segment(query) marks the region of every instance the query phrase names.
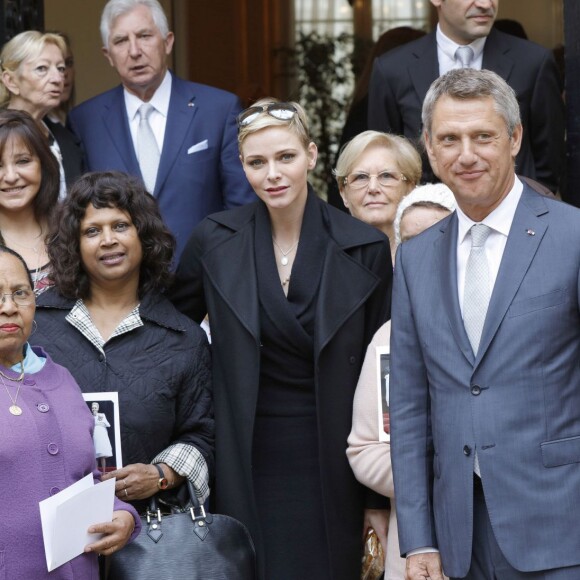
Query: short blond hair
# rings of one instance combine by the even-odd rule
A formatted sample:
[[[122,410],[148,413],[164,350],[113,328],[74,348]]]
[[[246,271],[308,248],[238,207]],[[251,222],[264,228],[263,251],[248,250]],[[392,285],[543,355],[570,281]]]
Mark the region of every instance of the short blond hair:
[[[17,72],[23,62],[36,58],[40,55],[47,45],[51,44],[57,46],[60,50],[62,54],[64,62],[67,51],[65,40],[59,34],[53,33],[44,33],[33,30],[21,32],[4,45],[0,54],[0,68],[2,72],[7,71],[13,74]],[[0,84],[0,107],[2,108],[7,106],[11,98],[11,94],[2,81]]]
[[[400,170],[407,180],[413,186],[419,183],[422,175],[422,161],[419,153],[409,140],[404,137],[372,130],[368,130],[361,133],[344,145],[340,152],[336,167],[333,171],[338,183],[339,189],[343,191],[345,178],[349,175],[357,162],[367,149],[374,147],[382,147],[393,153]]]
[[[239,127],[238,134],[238,143],[239,153],[243,156],[242,150],[245,139],[250,135],[266,128],[273,127],[282,127],[287,128],[296,134],[306,150],[312,141],[309,130],[308,121],[306,114],[302,106],[295,102],[287,102],[296,109],[296,113],[288,120],[278,119],[269,114],[266,110],[257,114],[256,118],[250,123]],[[255,102],[253,106],[259,107],[282,102],[278,99],[271,97],[265,97]]]

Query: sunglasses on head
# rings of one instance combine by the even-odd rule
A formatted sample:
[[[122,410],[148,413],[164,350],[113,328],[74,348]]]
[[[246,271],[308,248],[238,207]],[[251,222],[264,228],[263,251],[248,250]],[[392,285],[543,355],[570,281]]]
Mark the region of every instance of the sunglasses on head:
[[[249,107],[240,113],[237,118],[238,127],[243,127],[250,124],[259,117],[259,115],[265,112],[276,119],[284,121],[289,121],[297,112],[296,107],[290,103],[271,103],[262,105]]]

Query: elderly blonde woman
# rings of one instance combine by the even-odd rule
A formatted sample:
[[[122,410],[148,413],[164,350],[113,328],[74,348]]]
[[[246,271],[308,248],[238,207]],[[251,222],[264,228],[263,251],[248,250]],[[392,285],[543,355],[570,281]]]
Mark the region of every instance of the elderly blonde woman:
[[[83,159],[81,150],[75,137],[62,125],[45,121],[46,115],[60,104],[64,89],[66,65],[65,60],[67,50],[65,40],[58,34],[30,30],[18,34],[4,45],[0,54],[1,73],[0,94],[0,107],[26,111],[39,123],[50,144],[51,149],[60,166],[60,198],[66,196],[66,182],[70,183],[83,172]]]
[[[352,400],[366,345],[389,314],[389,289],[392,275],[387,239],[378,231],[319,200],[306,178],[315,165],[318,151],[310,136],[305,111],[296,103],[283,103],[264,98],[238,116],[238,142],[242,166],[260,201],[207,217],[194,231],[180,262],[173,299],[181,310],[200,322],[208,312],[212,327],[212,354],[216,431],[216,503],[218,511],[244,521],[256,543],[260,580],[351,580],[360,576],[365,509],[386,505],[387,501],[359,484],[353,476],[344,452],[352,415]]]
[[[367,350],[354,397],[352,430],[348,438],[347,456],[356,478],[367,487],[382,495],[389,497],[391,503],[388,530],[376,530],[383,544],[386,557],[384,580],[405,580],[405,560],[400,557],[399,550],[392,471],[390,457],[390,444],[388,437],[388,413],[379,413],[377,347],[382,347],[382,352],[388,351],[390,336],[390,320],[378,330]],[[417,188],[407,195],[399,204],[394,222],[395,236],[397,244],[418,234],[451,213],[455,207],[455,200],[449,188],[443,184],[429,184]],[[383,410],[388,402],[383,403]]]
[[[401,199],[417,185],[421,177],[422,168],[420,155],[411,143],[406,138],[370,130],[359,134],[344,146],[339,156],[334,173],[345,205],[353,216],[380,229],[389,239],[393,261],[396,246],[393,226],[397,207]]]

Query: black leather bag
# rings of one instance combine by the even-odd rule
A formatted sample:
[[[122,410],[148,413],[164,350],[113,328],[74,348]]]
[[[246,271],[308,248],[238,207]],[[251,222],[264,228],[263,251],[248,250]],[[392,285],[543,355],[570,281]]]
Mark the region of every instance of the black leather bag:
[[[193,507],[187,512],[162,516],[154,495],[149,510],[142,518],[142,531],[135,540],[109,557],[107,580],[159,580],[159,578],[181,580],[256,580],[255,550],[250,534],[242,523],[228,516],[208,513],[200,504],[189,481],[189,491]]]

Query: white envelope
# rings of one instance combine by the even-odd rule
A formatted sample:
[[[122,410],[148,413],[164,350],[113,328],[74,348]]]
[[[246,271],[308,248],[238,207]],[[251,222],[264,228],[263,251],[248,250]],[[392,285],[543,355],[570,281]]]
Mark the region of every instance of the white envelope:
[[[187,151],[188,154],[192,154],[200,151],[208,149],[208,140],[206,139],[190,147]]]
[[[115,478],[94,485],[93,475],[89,473],[86,477],[51,497],[39,502],[47,567],[49,572],[83,553],[86,545],[100,539],[103,534],[89,534],[87,530],[92,525],[112,520],[115,489]]]

